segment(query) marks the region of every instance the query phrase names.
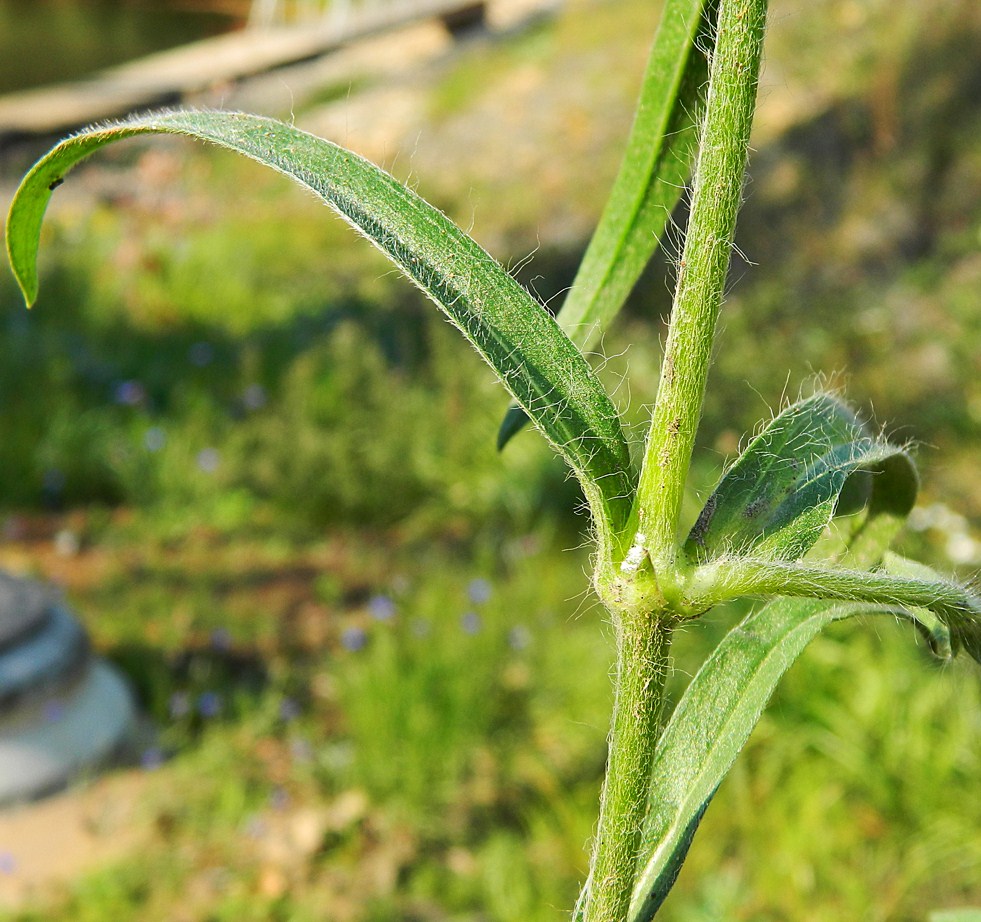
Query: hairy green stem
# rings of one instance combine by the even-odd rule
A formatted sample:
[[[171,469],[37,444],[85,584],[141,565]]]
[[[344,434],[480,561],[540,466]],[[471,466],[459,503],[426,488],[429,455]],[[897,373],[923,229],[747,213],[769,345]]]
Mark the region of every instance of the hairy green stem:
[[[981,601],[962,586],[947,580],[930,580],[894,575],[880,571],[860,571],[770,560],[760,561],[731,558],[721,560],[696,572],[693,582],[708,584],[703,603],[713,605],[728,599],[756,595],[772,596],[776,595],[877,603],[912,608],[925,608],[944,618],[968,615],[981,616]]]
[[[674,571],[678,551],[677,534],[683,493],[700,416],[718,314],[723,296],[742,188],[755,102],[767,6],[766,0],[722,0],[719,13],[716,48],[711,67],[706,113],[695,174],[690,217],[678,278],[661,377],[636,502],[638,526],[657,570]]]
[[[624,617],[617,629],[618,657],[614,711],[609,743],[607,771],[601,798],[599,821],[591,859],[589,877],[577,908],[576,918],[591,922],[624,922],[629,907],[643,822],[646,811],[651,767],[657,742],[672,630],[671,623],[645,614]]]
[[[635,506],[637,560],[632,549],[618,575],[632,584],[651,575],[642,564],[645,548],[654,564],[655,580],[666,577],[657,594],[670,603],[677,577],[677,530],[683,492],[697,427],[739,206],[755,98],[766,13],[766,0],[721,0],[715,48],[687,237],[681,264],[661,380]],[[657,739],[673,617],[662,606],[614,604],[612,608],[617,629],[618,655],[615,702],[607,769],[589,875],[575,917],[584,922],[625,922],[629,909]]]

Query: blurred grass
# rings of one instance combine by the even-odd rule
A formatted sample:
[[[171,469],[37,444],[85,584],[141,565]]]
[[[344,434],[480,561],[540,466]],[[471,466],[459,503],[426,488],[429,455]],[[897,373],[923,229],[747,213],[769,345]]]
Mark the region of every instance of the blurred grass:
[[[9,919],[272,920],[559,920],[573,903],[594,818],[609,708],[611,653],[602,617],[588,596],[575,486],[533,435],[496,456],[492,439],[506,399],[448,326],[338,221],[257,168],[199,148],[162,144],[111,154],[72,177],[47,229],[42,304],[29,316],[18,306],[10,276],[0,277],[0,505],[5,515],[0,561],[61,581],[102,649],[126,670],[160,733],[146,748],[140,855],[58,887]],[[848,393],[923,448],[925,503],[906,544],[944,569],[978,567],[981,492],[978,488],[981,205],[977,6],[845,1],[776,10],[740,249],[760,266],[735,266],[709,399],[696,487],[704,491],[745,430],[820,369],[847,373]],[[938,670],[903,627],[850,625],[819,638],[790,674],[709,813],[664,915],[666,920],[921,920],[931,908],[981,902],[981,805],[974,796],[981,761],[978,672],[963,664]],[[577,5],[511,43],[465,46],[431,70],[430,126],[405,142],[411,178],[549,299],[567,284],[616,165],[655,12],[635,0]],[[604,373],[642,435],[643,407],[656,388],[661,317],[669,306],[670,258],[660,259],[635,294],[623,323],[606,338]],[[689,628],[677,642],[676,693],[733,618],[730,610]]]

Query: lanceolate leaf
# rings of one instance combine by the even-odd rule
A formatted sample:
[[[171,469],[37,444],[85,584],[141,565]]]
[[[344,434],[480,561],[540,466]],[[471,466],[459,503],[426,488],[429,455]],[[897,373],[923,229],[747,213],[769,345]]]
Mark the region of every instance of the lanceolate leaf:
[[[708,80],[708,59],[713,48],[717,0],[667,0],[647,65],[633,125],[618,177],[557,320],[573,341],[584,350],[595,344],[622,306],[659,243],[690,176],[697,148],[697,133],[704,109],[704,95]],[[497,437],[500,448],[524,425],[526,417],[519,407],[510,408]]]
[[[820,393],[783,411],[758,434],[727,472],[706,504],[686,542],[685,550],[692,559],[703,560],[724,555],[772,557],[791,561],[805,555],[833,516],[842,490],[850,476],[862,471],[865,476],[865,492],[874,495],[871,477],[886,472],[900,484],[913,466],[902,449],[867,434],[853,413],[832,395]],[[880,502],[893,502],[879,497]]]
[[[559,316],[559,322],[574,341],[585,349],[596,342],[623,304],[660,241],[693,168],[708,79],[708,62],[714,43],[716,0],[667,0],[646,69],[634,122],[621,167],[610,196]]]
[[[903,614],[915,619],[919,615],[862,603],[829,603],[815,600],[779,599],[751,614],[726,636],[693,679],[674,712],[658,745],[652,779],[652,798],[641,847],[638,873],[629,916],[630,922],[648,922],[661,905],[677,875],[699,823],[712,798],[753,729],[777,683],[807,645],[825,626],[837,620],[870,613]],[[942,634],[944,628],[931,618],[925,629]],[[944,637],[937,637],[937,646],[944,647]]]
[[[76,163],[107,143],[136,135],[160,132],[190,136],[234,150],[287,175],[312,190],[364,234],[440,306],[490,364],[519,403],[537,423],[581,479],[597,520],[602,537],[623,525],[631,506],[634,478],[619,419],[611,401],[579,351],[548,314],[498,263],[443,215],[389,175],[350,151],[277,121],[239,113],[183,111],[151,114],[88,130],[59,144],[33,168],[17,192],[8,217],[7,242],[10,259],[29,305],[37,295],[36,255],[42,219],[52,191]]]

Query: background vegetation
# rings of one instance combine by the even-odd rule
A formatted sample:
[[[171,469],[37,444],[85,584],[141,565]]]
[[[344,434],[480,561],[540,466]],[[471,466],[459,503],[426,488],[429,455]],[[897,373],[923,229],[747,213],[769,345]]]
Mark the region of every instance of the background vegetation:
[[[89,874],[9,914],[9,919],[269,920],[559,920],[573,903],[595,814],[609,708],[610,640],[586,588],[575,487],[535,435],[524,435],[498,457],[492,441],[507,398],[434,311],[329,214],[282,181],[209,149],[157,142],[103,155],[61,189],[49,229],[43,302],[27,316],[7,274],[0,281],[0,506],[5,514],[0,563],[61,581],[101,648],[127,671],[158,730],[138,755],[144,775],[134,827],[140,854]],[[981,434],[981,147],[980,12],[972,2],[775,3],[747,201],[709,402],[699,483],[707,485],[746,431],[819,371],[840,373],[849,393],[892,432],[920,443],[925,499],[906,541],[938,567],[968,575],[981,563]],[[981,901],[981,802],[971,797],[981,766],[981,690],[968,663],[940,671],[896,628],[843,626],[816,641],[788,677],[711,809],[663,917],[669,920],[923,919],[930,908]],[[414,68],[408,83],[360,73],[351,97],[323,85],[293,100],[298,124],[319,132],[369,112],[388,131],[333,137],[376,156],[455,216],[546,300],[561,297],[613,176],[657,11],[638,0],[594,0],[498,41],[468,43]],[[671,246],[634,295],[629,316],[603,345],[604,374],[616,382],[629,364],[636,420],[653,394],[671,274]],[[677,641],[675,685],[681,687],[734,613],[720,610]]]

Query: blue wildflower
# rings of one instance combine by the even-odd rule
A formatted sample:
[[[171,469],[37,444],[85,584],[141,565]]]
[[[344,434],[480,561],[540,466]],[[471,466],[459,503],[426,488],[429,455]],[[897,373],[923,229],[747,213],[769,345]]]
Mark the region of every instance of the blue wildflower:
[[[382,594],[376,594],[371,597],[368,603],[368,608],[371,615],[375,620],[382,622],[391,620],[394,616],[396,612],[396,608],[395,604],[391,598]]]
[[[160,426],[154,426],[147,429],[144,435],[144,446],[148,452],[156,453],[161,450],[164,446],[166,442],[166,433]]]
[[[151,771],[160,767],[164,761],[164,756],[163,751],[158,747],[154,746],[146,749],[141,755],[140,763],[144,770]]]
[[[118,383],[115,388],[113,398],[114,402],[118,405],[127,406],[137,406],[143,404],[146,399],[146,391],[143,385],[137,380],[130,379]]]
[[[295,699],[287,697],[280,702],[279,709],[279,718],[285,722],[288,722],[297,718],[301,712],[301,708],[299,704]]]
[[[341,643],[344,648],[352,652],[357,652],[363,649],[367,643],[367,634],[361,627],[353,626],[344,629],[341,635]]]
[[[217,449],[209,447],[201,450],[198,454],[196,459],[198,468],[206,473],[214,473],[218,468],[220,464],[220,455]]]
[[[302,737],[298,737],[290,740],[290,750],[293,761],[299,763],[309,763],[313,761],[314,757],[314,749],[310,741]]]
[[[263,408],[267,402],[267,395],[265,389],[259,384],[251,384],[243,390],[242,399],[242,403],[245,408],[250,411],[256,411]]]
[[[228,630],[224,628],[216,628],[211,632],[210,639],[210,645],[213,650],[219,652],[225,652],[229,650],[231,646],[231,636]]]
[[[222,708],[222,700],[220,695],[214,692],[209,691],[201,694],[198,699],[198,711],[203,718],[210,718],[218,716],[221,712]]]
[[[517,625],[508,632],[508,642],[511,648],[517,651],[527,648],[531,642],[532,636],[528,628],[523,625]]]
[[[214,360],[214,349],[208,342],[200,341],[191,345],[188,351],[188,356],[190,363],[197,367],[206,367]]]
[[[244,825],[244,834],[251,839],[261,839],[268,833],[268,826],[261,816],[255,815],[251,815],[246,821]]]
[[[486,603],[490,598],[492,594],[492,587],[489,581],[481,578],[474,578],[468,585],[468,596],[472,603],[478,605]]]
[[[178,719],[187,716],[191,709],[191,704],[189,696],[186,692],[174,692],[169,698],[168,708],[171,719]]]

